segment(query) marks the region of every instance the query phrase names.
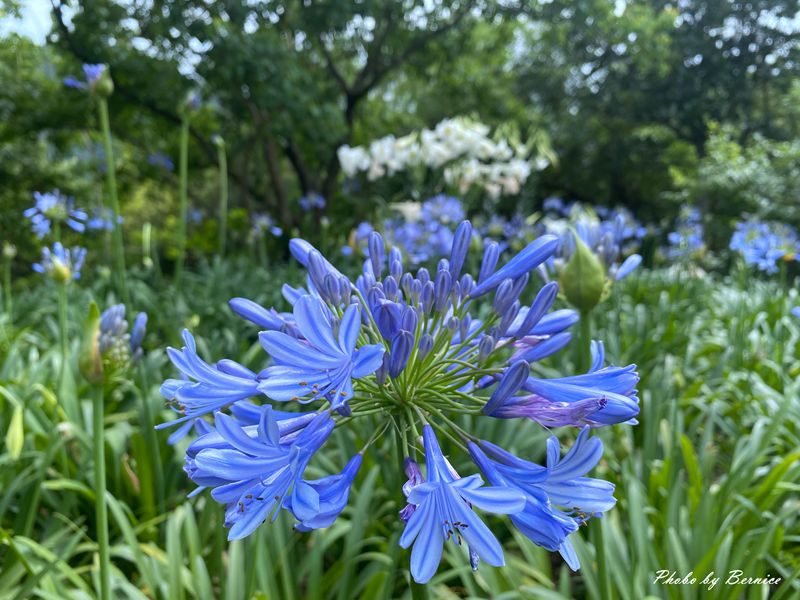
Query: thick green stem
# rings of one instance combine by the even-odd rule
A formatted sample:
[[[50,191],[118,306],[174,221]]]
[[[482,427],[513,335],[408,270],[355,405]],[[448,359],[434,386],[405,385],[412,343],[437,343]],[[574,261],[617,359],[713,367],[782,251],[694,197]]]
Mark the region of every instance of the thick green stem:
[[[60,282],[57,283],[58,293],[58,314],[60,358],[58,374],[58,383],[59,399],[69,419],[76,422],[79,418],[78,411],[74,401],[74,395],[68,392],[73,391],[67,389],[66,380],[69,360],[68,339],[68,327],[66,283]]]
[[[106,166],[106,175],[109,201],[111,206],[113,227],[112,233],[113,241],[113,253],[115,277],[120,297],[126,305],[130,305],[130,301],[127,288],[124,249],[122,234],[122,226],[120,222],[120,210],[117,192],[113,151],[107,100],[101,96],[98,100],[99,115],[103,137]]]
[[[219,256],[224,258],[225,254],[227,229],[228,209],[228,181],[226,151],[224,145],[219,145],[218,150],[219,178],[219,216]]]
[[[180,134],[179,167],[179,225],[177,239],[177,256],[175,274],[176,282],[180,280],[182,273],[185,259],[186,247],[187,225],[188,197],[188,154],[189,120],[185,115],[182,120]]]
[[[104,439],[104,401],[102,385],[96,385],[93,391],[93,444],[95,468],[96,525],[97,529],[96,535],[98,547],[100,570],[100,589],[98,597],[102,600],[111,600],[110,577],[109,541],[107,507],[106,502],[106,473]]]

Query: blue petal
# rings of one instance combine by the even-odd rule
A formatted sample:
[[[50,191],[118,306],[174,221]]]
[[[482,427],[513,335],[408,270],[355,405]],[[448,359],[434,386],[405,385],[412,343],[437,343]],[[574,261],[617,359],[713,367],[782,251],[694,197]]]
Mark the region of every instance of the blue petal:
[[[418,507],[411,520],[419,514],[423,522],[411,553],[411,573],[415,581],[420,584],[427,583],[434,575],[440,562],[443,548],[443,530],[441,524],[436,522],[436,513],[433,501],[428,501],[422,506]]]
[[[312,369],[336,368],[341,365],[343,359],[341,355],[333,356],[322,352],[307,344],[301,342],[289,335],[275,331],[266,331],[259,334],[259,338],[263,347],[270,356],[281,364],[306,367]]]
[[[327,309],[318,297],[307,295],[302,297],[295,303],[293,312],[298,327],[303,335],[314,347],[328,355],[335,355],[339,352],[339,348],[333,335]]]

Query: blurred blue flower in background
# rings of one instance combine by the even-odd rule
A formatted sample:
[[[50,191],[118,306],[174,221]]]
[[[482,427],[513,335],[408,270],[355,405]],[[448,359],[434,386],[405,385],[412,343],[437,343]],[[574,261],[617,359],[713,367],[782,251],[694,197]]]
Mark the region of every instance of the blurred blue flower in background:
[[[326,201],[320,194],[312,192],[299,198],[298,203],[302,210],[306,212],[313,210],[320,210],[324,209],[326,205]]]
[[[160,167],[166,171],[170,172],[174,171],[175,166],[173,160],[169,156],[164,153],[160,152],[149,154],[147,160],[149,165]]]
[[[800,248],[797,233],[791,226],[779,223],[770,223],[750,220],[737,223],[730,242],[730,249],[739,252],[742,256],[745,263],[767,273],[777,273],[779,260],[788,261],[795,260]]]
[[[83,82],[72,76],[67,77],[62,81],[66,86],[83,90],[93,90],[100,82],[103,76],[106,72],[106,65],[102,64],[82,64],[84,78]]]
[[[704,234],[704,228],[702,222],[702,214],[697,208],[687,205],[682,207],[675,225],[675,230],[669,233],[667,239],[669,244],[666,253],[667,258],[674,260],[682,259],[702,253],[705,249]]]
[[[72,229],[78,232],[83,232],[86,226],[85,222],[89,216],[85,211],[74,208],[74,199],[62,195],[58,189],[46,193],[34,192],[33,196],[35,200],[34,206],[25,210],[22,215],[31,220],[33,230],[40,239],[50,233],[53,223],[64,223]]]
[[[103,230],[110,231],[114,229],[115,225],[113,215],[113,211],[109,208],[101,207],[103,208],[96,208],[92,211],[91,215],[86,223],[86,227],[90,230]],[[117,224],[121,225],[124,221],[123,217],[119,215],[116,220]]]
[[[47,247],[42,248],[42,258],[40,263],[33,264],[33,270],[39,273],[45,274],[52,278],[56,281],[61,283],[65,283],[72,280],[78,280],[81,276],[81,271],[86,255],[86,249],[81,247],[74,247],[71,249],[66,249],[60,242],[56,242],[51,249]]]

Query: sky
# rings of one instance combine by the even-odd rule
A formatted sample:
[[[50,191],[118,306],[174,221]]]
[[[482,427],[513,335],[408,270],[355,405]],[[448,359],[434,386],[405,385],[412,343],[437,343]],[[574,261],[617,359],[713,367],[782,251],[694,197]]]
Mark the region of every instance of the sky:
[[[0,37],[10,33],[17,33],[31,39],[38,44],[44,44],[45,38],[51,27],[50,4],[48,0],[24,0],[21,2],[22,8],[22,15],[19,19],[8,17],[0,18]]]

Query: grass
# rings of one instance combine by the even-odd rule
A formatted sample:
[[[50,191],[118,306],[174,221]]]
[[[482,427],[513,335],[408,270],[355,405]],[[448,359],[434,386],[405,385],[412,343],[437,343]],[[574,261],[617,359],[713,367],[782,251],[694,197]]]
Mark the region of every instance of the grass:
[[[228,544],[220,507],[205,495],[186,501],[190,486],[182,470],[182,446],[170,448],[162,431],[152,437],[151,423],[168,419],[157,386],[173,372],[162,348],[180,343],[180,328],[191,327],[203,355],[239,357],[249,366],[261,366],[255,331],[226,307],[229,297],[246,296],[268,305],[281,305],[280,283],[303,281],[295,268],[278,266],[266,271],[244,260],[216,261],[184,273],[178,288],[148,272],[130,270],[128,284],[133,306],[150,314],[146,357],[130,381],[106,397],[105,427],[113,598],[337,599],[410,598],[478,598],[607,599],[596,558],[603,556],[612,598],[636,600],[644,598],[798,598],[800,566],[800,322],[787,313],[798,300],[773,281],[693,278],[679,271],[650,271],[628,279],[594,315],[594,336],[605,341],[608,357],[618,364],[637,363],[642,377],[640,425],[600,431],[607,450],[595,474],[615,482],[618,505],[603,519],[592,520],[575,543],[584,568],[573,575],[558,558],[528,542],[499,517],[489,521],[506,548],[507,568],[471,571],[463,548],[448,545],[444,563],[427,591],[408,586],[408,553],[397,546],[403,481],[398,450],[388,441],[367,453],[346,509],[332,528],[307,534],[295,533],[285,515],[247,539]],[[98,553],[95,530],[90,390],[78,374],[76,360],[80,327],[92,297],[104,308],[112,301],[112,281],[100,276],[68,289],[69,372],[61,384],[57,289],[41,282],[16,290],[13,315],[0,313],[0,434],[5,439],[0,456],[0,598],[93,598],[97,589]],[[535,460],[542,459],[546,433],[527,423],[482,419],[468,425],[475,433]],[[782,578],[774,586],[667,586],[653,583],[659,569],[724,577],[734,568],[749,576]],[[312,477],[338,470],[373,431],[355,427],[336,434],[309,470]],[[540,367],[551,374],[572,371],[568,351]],[[77,415],[68,420],[63,407],[77,405]],[[473,471],[455,452],[456,468]]]

